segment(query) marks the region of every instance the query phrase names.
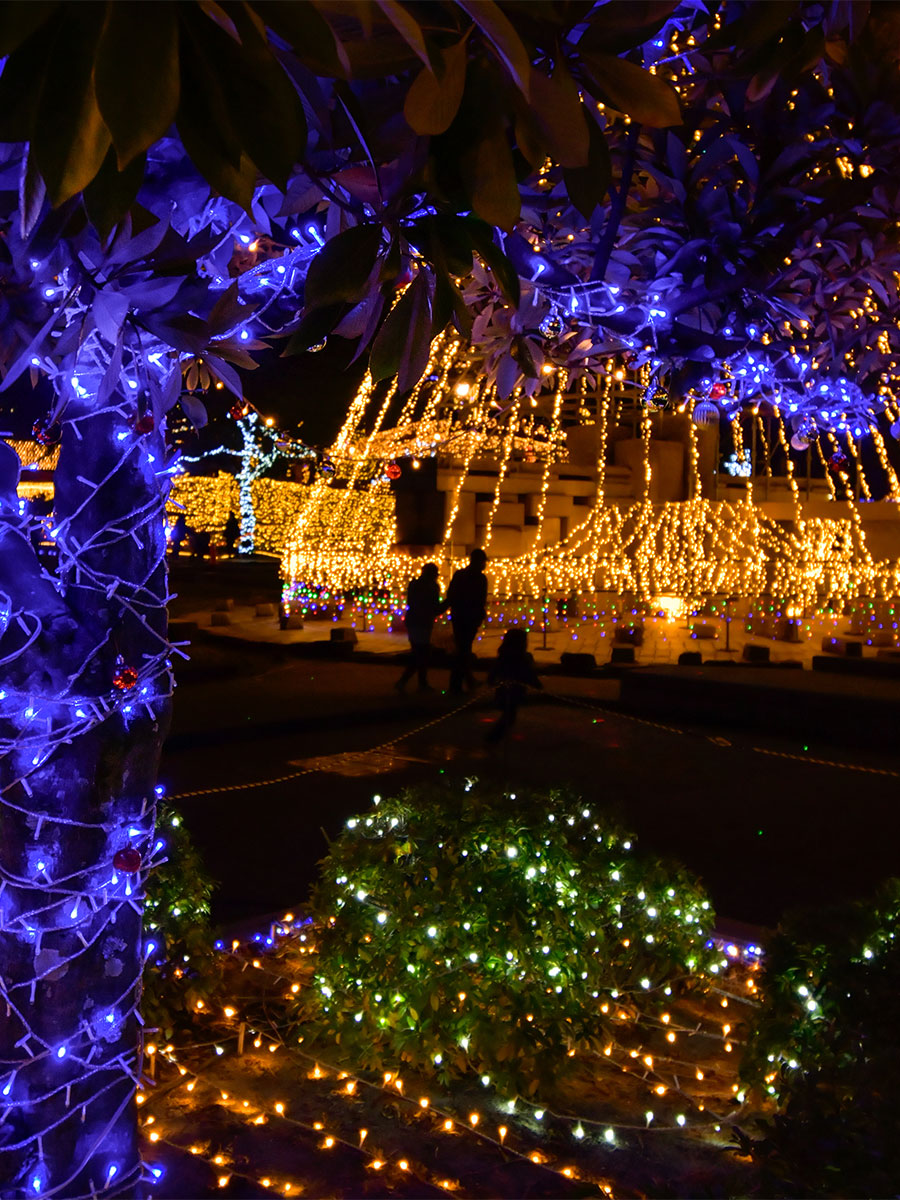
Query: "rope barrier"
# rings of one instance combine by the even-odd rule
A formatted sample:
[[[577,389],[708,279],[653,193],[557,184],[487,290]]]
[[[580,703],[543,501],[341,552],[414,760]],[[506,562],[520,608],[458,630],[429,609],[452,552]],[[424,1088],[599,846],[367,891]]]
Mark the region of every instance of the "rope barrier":
[[[600,704],[525,685],[536,695],[545,696],[562,704],[602,713],[613,718],[638,724],[680,736],[687,734],[688,730],[665,723],[650,720]],[[447,720],[468,708],[489,689],[483,685],[460,705],[402,734],[363,750],[346,752],[338,756],[344,760],[364,757],[390,748]],[[895,770],[827,759],[755,746],[751,746],[751,752],[819,766],[900,779],[900,771]],[[243,783],[199,789],[174,794],[171,799],[180,800],[272,786],[292,781],[323,770],[320,765],[313,765],[276,777]],[[716,736],[704,735],[711,742],[724,748],[740,749],[727,739]]]
[[[877,775],[894,778],[900,778],[900,771],[887,768],[882,768],[832,760],[756,746],[751,746],[750,750],[755,753],[801,762],[806,764]],[[548,695],[562,703],[603,712],[614,717],[646,725],[672,733],[685,734],[688,730],[652,721],[571,697],[566,697],[550,692],[543,692],[533,689],[538,694]],[[724,748],[742,749],[724,737],[705,734],[707,740]]]
[[[203,796],[247,790],[270,786],[291,781],[322,770],[321,766],[313,765],[278,777],[230,785],[224,785],[172,794],[171,800],[183,800]],[[399,742],[422,732],[450,718],[471,705],[479,696],[481,688],[460,705],[392,739],[381,743],[376,746],[353,752],[345,752],[339,757],[346,759],[363,757],[394,746]]]

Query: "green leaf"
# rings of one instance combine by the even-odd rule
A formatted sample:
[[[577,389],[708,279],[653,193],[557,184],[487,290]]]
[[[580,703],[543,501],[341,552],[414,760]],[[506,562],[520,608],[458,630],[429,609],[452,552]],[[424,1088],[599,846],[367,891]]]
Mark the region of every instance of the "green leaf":
[[[415,385],[424,371],[430,349],[432,316],[427,273],[421,270],[388,315],[373,344],[370,357],[370,371],[375,382],[398,374],[398,390],[402,393]]]
[[[49,21],[59,6],[56,0],[49,0],[43,3],[6,3],[0,6],[0,56],[8,56],[14,53],[24,42]]]
[[[584,113],[589,132],[589,147],[587,167],[563,169],[563,178],[570,201],[585,218],[589,220],[598,204],[602,201],[610,186],[612,175],[611,161],[606,138],[593,119]]]
[[[283,188],[306,147],[307,127],[301,101],[283,68],[243,6],[233,8],[234,19],[241,38],[240,48],[216,29],[216,39],[225,69],[222,74],[223,88],[230,115],[245,152],[268,178]]]
[[[422,30],[418,23],[408,11],[396,0],[375,0],[378,7],[428,69],[431,64]]]
[[[66,8],[59,23],[44,82],[31,143],[36,165],[44,178],[51,203],[57,207],[82,190],[99,171],[111,141],[110,134],[101,116],[94,89],[92,69],[96,45],[100,34],[103,6],[91,2]]]
[[[528,52],[511,23],[494,0],[457,0],[457,6],[467,14],[490,42],[520,90],[527,98],[530,93],[531,64]]]
[[[683,123],[677,94],[671,86],[659,77],[624,59],[600,52],[584,52],[579,59],[579,68],[592,92],[598,90],[608,102],[640,123],[655,127],[666,127]]]
[[[461,293],[445,271],[435,267],[435,294],[433,304],[432,333],[434,337],[443,330],[452,316],[458,330],[463,337],[468,340],[471,334],[473,319]]]
[[[382,241],[382,226],[373,224],[354,226],[330,239],[311,261],[305,285],[305,302],[307,307],[323,307],[344,301],[354,303],[364,295],[377,260]]]
[[[422,252],[429,261],[443,267],[451,274],[457,276],[467,275],[471,272],[474,247],[469,223],[466,219],[450,214],[434,214],[420,219],[413,224],[409,231],[410,239]]]
[[[347,304],[342,303],[314,309],[305,313],[298,326],[289,339],[281,357],[287,357],[307,351],[309,347],[320,343],[342,319],[348,309]]]
[[[505,129],[500,124],[484,130],[480,136],[475,135],[474,143],[460,161],[460,170],[474,209],[481,218],[490,224],[508,231],[512,229],[520,215],[521,202],[513,159]]]
[[[298,57],[316,73],[328,77],[340,77],[349,74],[349,62],[341,44],[327,20],[318,12],[312,3],[286,3],[282,0],[254,0],[253,9],[264,20],[266,25],[289,43]]]
[[[701,52],[711,52],[715,49],[731,47],[741,50],[751,50],[760,48],[770,41],[790,23],[801,6],[796,0],[755,0],[754,4],[746,8],[745,12],[734,20],[723,24],[719,30],[711,33],[707,40],[700,45]]]
[[[133,159],[124,170],[118,169],[115,147],[111,146],[98,173],[84,191],[84,202],[90,219],[103,238],[107,237],[114,227],[122,220],[133,204],[144,178],[146,157],[143,153]]]
[[[442,133],[449,127],[459,108],[465,87],[467,50],[465,37],[457,43],[441,51],[442,69],[437,75],[427,67],[421,71],[408,90],[404,105],[404,116],[411,128],[420,135],[436,135]]]
[[[551,78],[536,68],[532,73],[531,96],[531,108],[547,140],[551,157],[563,168],[583,168],[588,162],[589,137],[579,92],[563,61],[559,60]]]
[[[98,104],[115,146],[120,170],[165,134],[175,118],[180,96],[177,6],[170,4],[109,4],[97,50],[94,78]]]
[[[54,41],[39,30],[9,57],[0,76],[0,140],[11,142],[25,142],[31,140],[36,119],[44,79],[46,75]],[[26,6],[34,9],[37,5]]]
[[[538,169],[548,157],[549,149],[544,130],[537,113],[531,106],[522,103],[518,108],[515,119],[515,139],[516,147],[533,169]]]
[[[598,50],[617,55],[644,43],[662,28],[671,14],[677,7],[677,0],[608,0],[605,4],[594,8],[588,20],[588,28],[578,43],[578,53],[588,50]]]
[[[519,336],[513,339],[510,348],[511,355],[526,377],[538,378],[540,373],[534,358],[533,349],[527,337]]]
[[[179,134],[192,161],[215,190],[250,211],[257,174],[255,164],[243,153],[240,139],[233,125],[218,66],[207,53],[207,41],[186,24],[185,28],[191,36],[191,45],[183,48],[181,59],[181,96],[176,121]]]

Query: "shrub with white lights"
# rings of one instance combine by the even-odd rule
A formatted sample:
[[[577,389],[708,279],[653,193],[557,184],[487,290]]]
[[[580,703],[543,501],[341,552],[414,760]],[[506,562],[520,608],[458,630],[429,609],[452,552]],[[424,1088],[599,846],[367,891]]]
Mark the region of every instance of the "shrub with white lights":
[[[765,1194],[804,1196],[894,1195],[900,1174],[900,1143],[897,1138],[897,1113],[900,1102],[900,1043],[896,1034],[900,980],[900,879],[887,880],[872,900],[802,912],[787,919],[767,949],[760,991],[763,1004],[749,1037],[741,1068],[746,1082],[764,1090],[777,1103],[777,1113],[757,1125],[756,1136],[737,1132],[742,1150],[753,1155],[773,1189]]]
[[[188,1026],[200,999],[207,1006],[223,986],[210,918],[210,899],[214,886],[178,812],[167,804],[160,804],[157,815],[158,827],[166,833],[167,859],[148,876],[145,901],[148,935],[155,947],[145,963],[141,1007],[146,1029],[159,1029],[161,1036],[169,1040],[176,1031]]]
[[[411,789],[394,798],[377,798],[370,814],[351,820],[326,859],[313,902],[321,923],[314,998],[308,1000],[304,1033],[338,1045],[343,1053],[373,1069],[395,1069],[402,1063],[434,1073],[443,1082],[472,1071],[507,1096],[536,1096],[552,1079],[568,1049],[602,1052],[623,1009],[634,1019],[657,1011],[677,989],[708,981],[719,969],[716,954],[706,946],[713,919],[710,904],[695,879],[682,869],[635,854],[633,839],[594,810],[596,806],[567,791],[498,793],[469,780],[462,786]]]

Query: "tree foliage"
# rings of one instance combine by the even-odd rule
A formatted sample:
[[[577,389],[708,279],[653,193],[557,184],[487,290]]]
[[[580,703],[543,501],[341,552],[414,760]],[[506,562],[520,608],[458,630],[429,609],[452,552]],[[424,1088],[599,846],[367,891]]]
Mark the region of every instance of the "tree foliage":
[[[772,1194],[795,1196],[887,1195],[893,1188],[900,1172],[895,1118],[900,1097],[900,1057],[896,1033],[896,999],[900,982],[900,881],[888,880],[873,900],[801,913],[787,919],[767,950],[760,990],[763,1005],[749,1038],[741,1068],[747,1082],[773,1097],[778,1111],[752,1132],[738,1131],[739,1146],[761,1165]]]
[[[718,3],[695,0],[592,4],[588,0],[395,2],[275,4],[256,2],[163,5],[158,21],[146,5],[60,3],[0,6],[0,50],[10,55],[0,82],[0,136],[31,145],[19,179],[25,223],[37,219],[45,187],[55,205],[71,203],[82,189],[88,214],[104,235],[132,208],[140,224],[146,155],[165,143],[171,176],[179,147],[214,191],[249,213],[248,231],[285,246],[314,227],[325,248],[314,265],[288,348],[299,353],[334,332],[369,353],[378,377],[403,371],[402,386],[412,386],[431,338],[449,323],[486,345],[486,368],[508,391],[540,388],[545,361],[579,374],[615,351],[652,362],[679,390],[703,382],[723,360],[750,386],[760,382],[739,356],[747,350],[773,370],[776,384],[803,395],[810,381],[789,355],[806,341],[817,364],[877,391],[891,321],[876,329],[870,301],[893,313],[897,195],[890,176],[898,122],[896,5]],[[547,340],[538,333],[542,318],[555,309],[568,317],[563,337]],[[851,396],[853,416],[878,416],[869,397]],[[81,49],[77,71],[63,54],[70,44]],[[397,290],[416,282],[395,316]]]
[[[716,952],[706,945],[714,916],[699,884],[680,868],[635,854],[633,839],[568,791],[502,793],[469,780],[463,785],[411,789],[396,797],[378,799],[369,814],[352,820],[325,860],[313,903],[319,925],[314,996],[300,997],[303,1037],[317,1036],[353,1061],[381,1071],[408,1064],[446,1081],[469,1072],[485,1077],[502,1095],[534,1097],[549,1086],[569,1048],[603,1055],[624,1009],[633,1020],[663,1007],[674,988],[702,984],[718,971]]]
[[[143,979],[142,1014],[146,1027],[158,1029],[160,1038],[170,1039],[176,1031],[188,1028],[199,1001],[208,1008],[222,989],[221,973],[215,960],[214,935],[210,920],[210,900],[215,884],[208,874],[178,812],[169,804],[161,804],[157,813],[157,824],[166,841],[166,860],[149,876],[146,896],[147,932],[156,944],[146,963]]]

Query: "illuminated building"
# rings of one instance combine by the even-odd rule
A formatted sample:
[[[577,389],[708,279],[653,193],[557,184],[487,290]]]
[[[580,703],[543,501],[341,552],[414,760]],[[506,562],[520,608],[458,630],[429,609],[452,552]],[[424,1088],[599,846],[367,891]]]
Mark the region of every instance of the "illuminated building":
[[[438,339],[423,380],[405,399],[365,378],[329,455],[332,470],[308,486],[283,560],[286,608],[333,617],[349,608],[364,627],[402,611],[406,584],[426,560],[438,561],[445,582],[476,545],[487,550],[494,620],[540,628],[561,617],[567,624],[668,619],[728,613],[756,636],[798,638],[788,625],[824,621],[846,614],[875,633],[874,644],[892,644],[900,552],[900,485],[876,416],[859,438],[852,429],[823,433],[805,446],[778,404],[734,387],[709,417],[710,400],[694,392],[669,399],[645,365],[628,367],[620,356],[605,359],[593,388],[583,378],[570,390],[563,370],[551,369],[543,390],[530,397],[518,390],[503,403],[456,341]],[[894,421],[892,397],[882,397],[887,421]]]

